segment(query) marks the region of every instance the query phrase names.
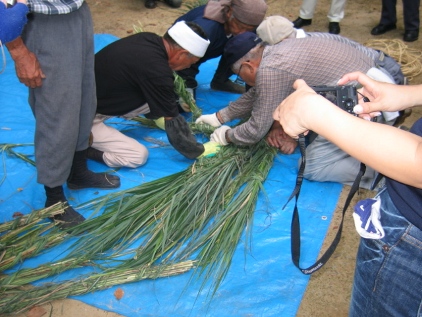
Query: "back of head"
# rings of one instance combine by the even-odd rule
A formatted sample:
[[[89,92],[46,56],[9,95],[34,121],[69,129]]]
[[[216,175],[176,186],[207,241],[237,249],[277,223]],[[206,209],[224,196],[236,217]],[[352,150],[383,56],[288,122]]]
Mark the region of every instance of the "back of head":
[[[232,0],[231,3],[232,13],[235,18],[241,22],[248,25],[257,26],[261,23],[265,16],[268,7],[264,0]]]
[[[264,41],[272,45],[277,43],[287,38],[294,32],[294,28],[293,23],[284,17],[280,16],[269,16],[258,26],[257,31],[258,36]]]
[[[259,44],[263,41],[253,32],[245,32],[235,36],[228,41],[225,46],[224,55],[227,59],[227,63],[231,66]]]
[[[202,28],[198,24],[191,22],[179,21],[169,28],[163,38],[172,45],[177,45],[188,51],[192,55],[200,58],[204,56],[210,42]]]

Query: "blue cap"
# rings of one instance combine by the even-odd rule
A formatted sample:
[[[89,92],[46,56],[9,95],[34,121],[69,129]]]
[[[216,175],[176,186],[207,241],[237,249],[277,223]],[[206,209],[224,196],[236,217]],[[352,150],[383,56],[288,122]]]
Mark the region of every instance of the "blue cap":
[[[241,58],[246,55],[249,51],[257,45],[263,41],[253,32],[245,32],[240,34],[233,37],[226,43],[224,51],[224,55],[227,60],[228,64],[231,66]]]

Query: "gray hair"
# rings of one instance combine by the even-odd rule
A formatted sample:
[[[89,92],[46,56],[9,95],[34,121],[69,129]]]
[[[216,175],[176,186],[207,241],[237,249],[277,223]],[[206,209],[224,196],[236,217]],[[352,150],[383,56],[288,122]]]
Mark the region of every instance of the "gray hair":
[[[261,42],[258,44],[253,48],[246,54],[232,65],[232,71],[236,74],[239,72],[241,64],[246,61],[251,60],[253,60],[259,58],[261,53],[261,48],[262,48],[268,45],[269,44],[265,42]]]

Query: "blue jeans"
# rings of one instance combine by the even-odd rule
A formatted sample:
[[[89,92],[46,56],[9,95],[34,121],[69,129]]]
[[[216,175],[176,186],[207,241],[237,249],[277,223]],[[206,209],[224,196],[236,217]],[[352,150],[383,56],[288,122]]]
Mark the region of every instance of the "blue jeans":
[[[386,189],[380,191],[381,203],[381,222],[385,231],[385,237],[380,240],[362,239],[358,250],[354,280],[349,316],[354,317],[360,317],[369,316],[374,317],[403,316],[422,317],[422,231],[407,221],[400,213],[394,205]]]

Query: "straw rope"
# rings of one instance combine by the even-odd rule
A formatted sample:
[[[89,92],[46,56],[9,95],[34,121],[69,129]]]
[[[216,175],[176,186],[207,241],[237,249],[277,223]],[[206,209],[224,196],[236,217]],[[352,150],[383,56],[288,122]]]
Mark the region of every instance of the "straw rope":
[[[409,48],[402,40],[394,39],[381,39],[377,40],[371,40],[363,44],[372,48],[380,50],[392,57],[400,63],[403,74],[411,81],[415,77],[422,73],[422,51],[414,49]]]

